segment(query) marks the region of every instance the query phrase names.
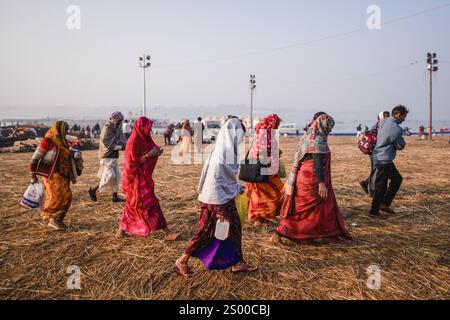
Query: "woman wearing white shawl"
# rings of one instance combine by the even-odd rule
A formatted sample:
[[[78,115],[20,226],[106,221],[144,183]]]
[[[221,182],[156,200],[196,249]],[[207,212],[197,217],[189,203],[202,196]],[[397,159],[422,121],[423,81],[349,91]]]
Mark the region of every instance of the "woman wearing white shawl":
[[[201,176],[199,186],[200,215],[197,232],[183,255],[176,260],[174,268],[176,272],[183,276],[188,276],[191,272],[188,266],[189,257],[195,257],[201,260],[208,270],[218,270],[232,267],[232,272],[252,272],[258,269],[247,264],[243,258],[241,243],[241,225],[235,203],[235,197],[244,191],[243,186],[238,183],[237,176],[239,169],[239,146],[244,136],[243,127],[239,119],[231,118],[221,128],[217,137],[217,141],[210,153],[204,165]],[[224,240],[215,239],[215,228],[217,220],[224,220],[229,222],[230,226],[228,238]]]

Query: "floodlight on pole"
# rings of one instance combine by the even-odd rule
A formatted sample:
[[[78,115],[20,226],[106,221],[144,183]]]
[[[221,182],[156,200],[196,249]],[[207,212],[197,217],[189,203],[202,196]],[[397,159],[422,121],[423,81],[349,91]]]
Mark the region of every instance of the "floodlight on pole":
[[[435,53],[427,53],[427,69],[429,72],[430,81],[429,98],[429,141],[432,141],[433,133],[433,109],[433,88],[432,83],[433,77],[433,73],[438,71],[438,66],[437,66],[439,61],[437,58],[437,54]]]
[[[250,93],[250,135],[254,134],[253,133],[253,94],[254,90],[256,87],[256,77],[254,74],[250,74],[250,78],[249,87],[251,92]]]
[[[144,54],[143,55],[139,57],[139,65],[141,69],[142,67],[143,73],[143,100],[142,115],[145,116],[146,116],[146,69],[150,67],[151,65],[150,61],[152,56]]]

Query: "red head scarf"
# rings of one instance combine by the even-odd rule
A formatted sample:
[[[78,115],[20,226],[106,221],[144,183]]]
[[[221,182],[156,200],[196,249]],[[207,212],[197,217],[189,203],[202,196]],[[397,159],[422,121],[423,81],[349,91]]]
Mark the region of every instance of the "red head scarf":
[[[141,148],[143,153],[146,153],[151,150],[158,146],[156,144],[153,140],[151,136],[153,121],[145,117],[140,117],[135,123],[133,131],[131,135],[128,143],[132,142],[135,143],[137,142]]]
[[[257,124],[255,132],[255,139],[251,150],[248,157],[254,158],[258,158],[261,152],[267,149],[267,156],[271,158],[271,151],[272,147],[272,130],[278,129],[281,120],[277,114],[271,114],[263,119]]]

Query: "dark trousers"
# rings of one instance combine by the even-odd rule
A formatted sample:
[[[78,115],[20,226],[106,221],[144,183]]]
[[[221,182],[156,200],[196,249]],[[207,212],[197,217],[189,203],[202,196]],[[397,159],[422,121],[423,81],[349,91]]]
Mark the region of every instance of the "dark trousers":
[[[165,141],[165,145],[168,146],[172,145],[171,144],[171,138],[167,136],[164,136]]]
[[[380,209],[380,205],[382,204],[388,207],[390,207],[402,183],[403,179],[393,162],[389,164],[379,165],[375,165],[372,171],[370,179],[370,185],[372,193],[372,200],[371,213],[378,213]],[[390,182],[388,186],[389,180]]]
[[[370,178],[374,168],[372,155],[370,155],[369,158],[370,158],[371,168],[369,177],[365,180],[363,182],[368,188],[369,189],[369,193],[371,193],[369,183],[370,185]]]

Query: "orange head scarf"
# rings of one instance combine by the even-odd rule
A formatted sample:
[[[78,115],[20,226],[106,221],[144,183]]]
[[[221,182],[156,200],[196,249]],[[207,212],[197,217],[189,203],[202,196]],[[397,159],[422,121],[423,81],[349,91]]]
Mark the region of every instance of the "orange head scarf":
[[[60,158],[61,170],[63,174],[68,174],[70,155],[70,147],[65,135],[66,131],[66,127],[69,125],[64,121],[59,120],[55,122],[47,132],[45,138],[49,139],[58,147],[60,154]]]

